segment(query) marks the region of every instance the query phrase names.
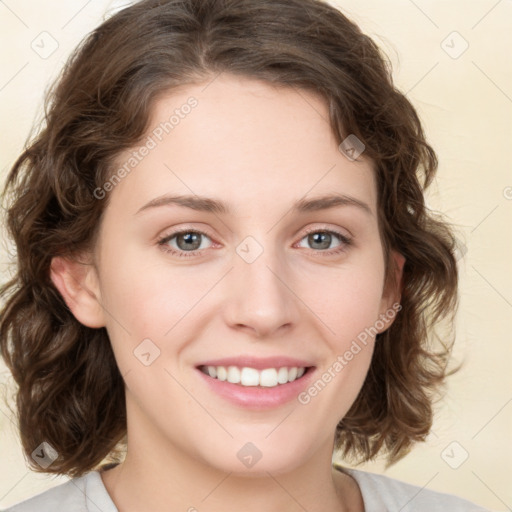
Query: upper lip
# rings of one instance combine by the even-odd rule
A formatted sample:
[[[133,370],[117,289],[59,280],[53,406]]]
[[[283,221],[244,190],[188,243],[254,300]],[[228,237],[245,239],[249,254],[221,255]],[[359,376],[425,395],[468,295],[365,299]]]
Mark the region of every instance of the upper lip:
[[[223,367],[235,366],[240,368],[247,367],[254,368],[260,370],[269,368],[292,367],[308,367],[315,366],[310,362],[284,356],[265,357],[241,356],[209,360],[201,363],[196,366],[225,366]]]

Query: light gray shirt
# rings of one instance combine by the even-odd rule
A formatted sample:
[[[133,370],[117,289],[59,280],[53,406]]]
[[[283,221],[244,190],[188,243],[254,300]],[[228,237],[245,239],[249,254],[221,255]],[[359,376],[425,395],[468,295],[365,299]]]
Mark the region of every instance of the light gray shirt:
[[[366,512],[488,512],[490,511],[463,499],[450,494],[442,493],[419,487],[382,475],[345,468],[341,470],[352,476],[359,485],[363,499]],[[92,471],[82,476],[75,478],[36,495],[11,507],[2,512],[119,512],[107,491],[99,471]]]

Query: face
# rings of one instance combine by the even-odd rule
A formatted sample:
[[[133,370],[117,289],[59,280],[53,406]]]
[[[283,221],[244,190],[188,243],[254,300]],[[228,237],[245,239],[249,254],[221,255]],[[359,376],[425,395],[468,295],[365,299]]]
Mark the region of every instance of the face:
[[[100,306],[101,323],[106,326],[126,389],[129,437],[146,454],[168,449],[227,472],[287,471],[309,460],[316,453],[331,450],[336,426],[355,400],[370,366],[375,334],[390,326],[382,320],[397,298],[384,294],[384,256],[377,223],[377,191],[372,166],[363,156],[353,162],[341,153],[329,126],[327,105],[313,94],[222,74],[206,87],[206,82],[163,97],[155,105],[144,145],[119,155],[114,173],[138,153],[137,164],[105,186],[110,196],[95,249],[96,281],[91,286]],[[316,201],[329,195],[337,201]],[[248,459],[262,456],[254,466]]]

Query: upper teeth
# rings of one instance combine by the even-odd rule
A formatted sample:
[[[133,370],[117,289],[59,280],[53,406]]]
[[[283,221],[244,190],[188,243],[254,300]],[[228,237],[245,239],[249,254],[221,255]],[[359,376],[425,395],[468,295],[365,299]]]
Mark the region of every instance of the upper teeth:
[[[268,368],[261,371],[250,367],[245,367],[241,368],[234,366],[224,367],[226,366],[202,366],[201,370],[213,378],[223,381],[227,381],[234,384],[240,384],[243,386],[255,386],[274,387],[280,384],[291,382],[300,377],[305,373],[305,367],[294,367]]]

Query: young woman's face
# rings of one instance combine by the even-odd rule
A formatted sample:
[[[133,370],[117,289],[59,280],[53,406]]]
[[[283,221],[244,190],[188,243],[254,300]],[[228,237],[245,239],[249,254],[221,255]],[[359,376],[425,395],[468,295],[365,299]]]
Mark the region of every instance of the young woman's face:
[[[396,296],[384,296],[384,256],[377,224],[377,191],[371,165],[363,156],[353,162],[340,151],[330,128],[327,107],[320,99],[302,90],[278,89],[258,81],[222,75],[209,84],[191,86],[156,103],[144,147],[120,155],[114,173],[133,158],[120,182],[108,192],[112,197],[103,217],[95,255],[98,271],[97,294],[119,368],[126,384],[129,442],[140,453],[158,459],[171,453],[191,456],[195,460],[231,472],[287,471],[321,454],[330,456],[336,425],[354,402],[369,368],[375,334],[389,327],[382,315],[392,318]],[[328,196],[338,201],[316,202]]]

